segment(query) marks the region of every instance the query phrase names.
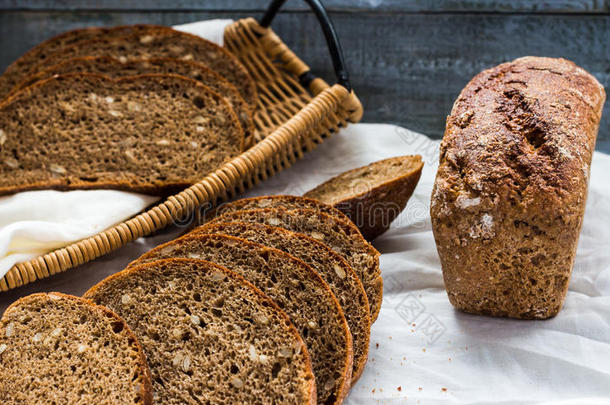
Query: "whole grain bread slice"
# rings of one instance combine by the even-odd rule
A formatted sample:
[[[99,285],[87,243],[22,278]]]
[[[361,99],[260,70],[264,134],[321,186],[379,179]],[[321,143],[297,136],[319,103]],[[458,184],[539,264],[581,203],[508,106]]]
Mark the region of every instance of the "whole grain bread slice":
[[[324,244],[304,234],[294,232],[281,228],[255,223],[233,222],[231,223],[211,223],[194,230],[192,234],[205,233],[230,235],[275,248],[290,254],[301,260],[313,268],[328,284],[343,309],[352,337],[354,355],[352,377],[352,386],[363,372],[367,360],[368,354],[371,319],[368,300],[361,281],[349,264],[339,255]]]
[[[9,96],[20,90],[37,82],[58,75],[73,73],[96,73],[114,78],[147,74],[175,74],[191,78],[205,85],[225,98],[237,114],[245,134],[245,148],[249,146],[254,133],[254,125],[252,120],[250,107],[245,101],[235,86],[222,76],[209,68],[204,64],[195,61],[170,58],[153,58],[145,60],[134,60],[123,63],[117,59],[107,56],[86,56],[66,60],[58,64],[46,68],[38,73],[28,77],[14,87]]]
[[[201,217],[198,218],[200,225],[212,219],[225,213],[241,210],[246,210],[264,208],[273,208],[298,209],[302,208],[315,210],[335,217],[344,221],[350,222],[350,219],[341,211],[328,204],[312,198],[292,195],[267,195],[240,199],[225,203],[210,211],[201,213]]]
[[[153,379],[156,403],[165,405],[214,403],[307,404],[315,404],[315,385],[308,354],[298,333],[285,314],[270,299],[239,275],[215,264],[201,260],[169,259],[133,267],[111,276],[89,290],[84,296],[111,308],[124,317],[140,340],[148,357]]]
[[[242,210],[227,212],[214,218],[211,223],[230,222],[254,222],[284,228],[296,232],[303,233],[327,245],[346,260],[360,278],[365,289],[369,302],[372,321],[377,318],[381,305],[383,293],[383,283],[380,272],[379,263],[379,252],[363,238],[359,231],[351,221],[345,221],[319,211],[306,209],[261,208],[263,209]]]
[[[164,29],[168,27],[140,24],[128,25],[109,28],[101,27],[90,27],[72,30],[62,33],[43,42],[28,51],[6,68],[4,72],[0,77],[0,99],[6,97],[12,88],[24,79],[28,72],[36,65],[44,65],[48,56],[53,54],[63,48],[70,46],[79,42],[93,39],[103,37],[107,38],[134,34],[155,28]]]
[[[144,75],[113,80],[104,76],[80,73],[56,77],[40,82],[17,93],[0,105],[0,194],[40,188],[74,189],[81,188],[115,188],[159,194],[167,194],[191,185],[242,151],[243,132],[234,112],[226,100],[205,86],[193,80],[178,75]]]
[[[246,69],[236,57],[225,49],[209,41],[194,35],[174,30],[170,28],[153,26],[148,28],[144,27],[136,32],[128,35],[119,36],[115,35],[102,35],[89,40],[77,42],[71,45],[59,49],[55,52],[48,55],[44,62],[34,65],[28,72],[22,72],[16,83],[43,70],[48,67],[62,62],[67,59],[86,56],[111,56],[123,61],[161,57],[165,57],[196,61],[204,64],[221,75],[234,84],[252,108],[256,107],[257,95],[255,84]]]
[[[112,311],[83,298],[57,293],[38,293],[19,299],[6,310],[0,322],[0,403],[5,405],[62,403],[77,404],[128,404],[147,405],[152,404],[152,393],[151,378],[143,350],[127,324]]]
[[[423,166],[421,155],[407,155],[377,161],[365,166],[347,171],[332,178],[304,194],[305,197],[312,198],[333,206],[341,211],[355,223],[367,240],[372,240],[387,230],[392,222],[404,209],[419,180]]]
[[[353,356],[351,335],[342,309],[326,282],[310,267],[298,259],[284,252],[242,239],[224,235],[197,234],[185,236],[155,248],[130,264],[132,266],[166,258],[178,257],[208,260],[228,268],[243,276],[277,303],[287,314],[303,338],[310,354],[317,387],[317,400],[319,404],[341,404],[350,386]]]

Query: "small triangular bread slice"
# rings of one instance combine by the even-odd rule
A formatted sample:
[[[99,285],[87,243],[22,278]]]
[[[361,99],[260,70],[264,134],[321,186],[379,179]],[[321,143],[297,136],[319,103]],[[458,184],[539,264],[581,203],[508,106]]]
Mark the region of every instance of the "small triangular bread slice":
[[[33,294],[17,300],[5,312],[0,322],[0,402],[4,405],[31,404],[47,404],[53,402],[71,404],[123,404],[152,405],[152,393],[151,378],[143,350],[126,322],[109,309],[82,298],[53,292]]]
[[[254,222],[283,228],[296,232],[303,233],[325,244],[345,259],[359,276],[368,297],[372,322],[376,320],[381,307],[383,292],[383,283],[379,266],[379,253],[371,244],[366,241],[353,223],[349,220],[345,221],[317,210],[310,209],[259,208],[261,209],[249,209],[227,212],[214,218],[210,223],[229,222]]]
[[[148,357],[153,379],[155,403],[167,405],[216,403],[238,404],[265,403],[311,405],[315,403],[315,385],[308,354],[303,342],[285,314],[269,298],[239,275],[213,263],[200,260],[169,259],[132,267],[109,277],[89,290],[84,297],[111,308],[123,317],[138,337]]]
[[[241,152],[243,143],[243,132],[234,111],[224,98],[198,82],[178,75],[145,75],[114,79],[99,75],[75,73],[39,82],[15,94],[0,106],[0,195],[31,189],[51,188],[62,189],[113,188],[157,194],[167,194],[188,187]]]
[[[48,55],[44,62],[35,65],[27,72],[21,72],[18,82],[53,65],[60,63],[67,59],[85,56],[111,56],[123,61],[161,57],[165,57],[196,61],[204,64],[224,77],[236,86],[246,101],[253,109],[256,105],[257,99],[256,86],[246,69],[236,57],[225,49],[201,37],[166,27],[152,26],[148,28],[143,27],[135,32],[122,36],[101,34],[93,39],[77,42],[70,46],[63,47]],[[123,32],[121,28],[119,34]]]
[[[394,219],[403,211],[419,180],[423,166],[421,155],[407,155],[377,161],[365,166],[347,171],[332,178],[304,194],[305,197],[312,198],[333,206],[347,215],[358,227],[367,240],[372,240],[387,230]]]
[[[154,248],[129,265],[132,266],[166,258],[178,257],[208,260],[235,271],[261,290],[279,305],[287,314],[301,335],[307,346],[311,359],[317,387],[317,400],[319,404],[341,404],[350,387],[353,357],[351,334],[342,309],[326,282],[310,267],[300,260],[284,252],[242,239],[224,235],[198,234],[185,236]]]
[[[250,107],[245,101],[235,86],[222,76],[209,68],[203,63],[172,58],[157,58],[134,60],[123,63],[117,59],[107,56],[87,56],[65,60],[56,65],[51,66],[19,83],[8,96],[39,81],[51,78],[56,75],[75,73],[93,73],[108,76],[114,78],[147,74],[175,74],[187,77],[197,81],[224,97],[235,111],[247,138],[245,147],[249,146],[254,133],[254,126],[251,115]]]
[[[354,355],[352,377],[352,386],[362,374],[368,357],[370,330],[371,320],[368,300],[361,281],[349,264],[339,255],[324,244],[304,234],[293,232],[282,228],[256,223],[234,222],[230,223],[211,223],[195,229],[192,234],[203,233],[228,235],[238,237],[267,246],[281,250],[298,258],[313,268],[328,284],[343,309],[352,337]]]

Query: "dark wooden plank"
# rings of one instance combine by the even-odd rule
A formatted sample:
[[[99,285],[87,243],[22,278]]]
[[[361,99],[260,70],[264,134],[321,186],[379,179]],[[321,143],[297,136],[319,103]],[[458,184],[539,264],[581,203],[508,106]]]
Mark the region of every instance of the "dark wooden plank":
[[[409,13],[448,12],[535,13],[608,13],[608,0],[548,0],[544,1],[530,0],[415,0],[411,1],[397,0],[325,0],[324,4],[329,10],[338,11],[388,11]],[[270,0],[176,0],[169,2],[165,0],[151,0],[138,2],[118,0],[0,0],[0,10],[55,10],[60,11],[93,10],[158,11],[162,10],[183,11],[224,11],[237,10],[260,11],[265,9]],[[307,6],[301,1],[287,1],[285,11],[307,10]]]
[[[340,37],[352,75],[353,84],[365,107],[364,121],[396,123],[438,138],[442,136],[445,118],[461,88],[480,70],[525,55],[561,56],[572,60],[595,75],[607,88],[610,84],[610,18],[603,16],[558,15],[403,14],[383,13],[339,13],[331,13]],[[169,12],[80,12],[0,12],[0,69],[34,44],[53,34],[82,25],[109,25],[142,22],[174,24],[210,18],[240,17],[251,13]],[[309,14],[297,12],[279,14],[273,28],[317,73],[331,81],[333,76],[325,43],[314,17]],[[598,149],[610,152],[610,111],[607,107],[600,129]]]

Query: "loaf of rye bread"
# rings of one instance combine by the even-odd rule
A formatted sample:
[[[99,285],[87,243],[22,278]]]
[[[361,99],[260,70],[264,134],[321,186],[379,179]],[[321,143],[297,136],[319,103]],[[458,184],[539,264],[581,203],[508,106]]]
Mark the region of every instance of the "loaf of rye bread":
[[[330,205],[340,210],[357,225],[364,237],[368,240],[372,240],[387,230],[394,219],[403,211],[419,180],[423,166],[421,155],[407,155],[377,161],[365,166],[347,171],[332,178],[304,194],[304,197],[315,199]]]
[[[589,171],[605,95],[603,88],[594,77],[567,60],[536,57],[526,57],[491,68],[477,75],[461,92],[448,119],[440,151],[440,163],[431,199],[431,214],[433,229],[449,299],[454,306],[467,312],[517,318],[540,319],[552,317],[558,313],[566,295],[586,202]]]
[[[303,342],[283,311],[266,296],[239,275],[215,264],[199,260],[172,259],[154,262],[122,271],[102,281],[87,292],[85,297],[111,308],[124,318],[138,337],[147,355],[152,373],[155,403],[167,405],[212,403],[243,404],[315,404],[315,386],[309,358]]]
[[[34,294],[17,300],[5,312],[0,321],[0,402],[4,405],[61,403],[70,404],[119,404],[152,405],[151,376],[143,350],[128,325],[112,311],[82,298],[53,292]]]
[[[205,233],[212,234],[222,234],[238,237],[283,251],[296,257],[312,267],[328,284],[343,309],[352,336],[353,348],[353,358],[352,385],[356,382],[363,372],[367,360],[371,320],[368,300],[361,281],[349,264],[340,256],[324,244],[304,234],[293,232],[282,228],[269,226],[257,223],[233,222],[231,223],[210,223],[194,230],[191,234]]]
[[[242,239],[225,235],[198,234],[185,236],[154,248],[129,265],[134,266],[165,258],[193,258],[211,261],[227,268],[241,275],[273,300],[285,311],[305,342],[310,355],[317,387],[317,400],[319,404],[341,404],[350,387],[353,357],[352,341],[348,326],[342,309],[326,282],[310,267],[300,260],[284,252]]]
[[[7,67],[3,74],[0,77],[0,99],[6,97],[14,86],[21,82],[32,68],[39,64],[44,64],[48,57],[61,49],[82,41],[90,40],[102,37],[108,37],[124,36],[141,32],[155,28],[164,29],[168,27],[141,24],[120,26],[111,28],[97,27],[91,27],[72,30],[62,33],[43,42],[31,49]]]
[[[87,74],[71,74],[42,81],[15,94],[0,105],[0,194],[40,188],[74,189],[79,188],[114,188],[160,194],[165,194],[191,185],[242,151],[243,132],[234,112],[226,100],[205,86],[185,77],[174,75],[144,75],[113,80],[104,76]]]
[[[42,61],[31,67],[29,71],[23,71],[12,73],[12,77],[15,81],[14,85],[39,72],[51,66],[61,63],[67,59],[86,56],[110,56],[118,59],[122,62],[133,60],[165,57],[196,61],[204,64],[221,75],[234,84],[251,107],[255,107],[257,96],[255,84],[246,69],[236,57],[223,48],[198,36],[174,30],[170,28],[154,26],[148,28],[142,26],[135,32],[128,35],[115,35],[111,29],[110,34],[100,31],[100,35],[92,39],[77,42],[69,46],[62,47],[51,53]],[[124,28],[120,26],[118,34],[124,34]]]
[[[383,283],[380,272],[379,263],[379,252],[364,239],[354,224],[348,220],[344,221],[336,217],[317,210],[306,209],[262,208],[255,209],[231,211],[225,212],[211,221],[211,223],[228,222],[254,222],[283,228],[296,232],[303,233],[325,244],[345,259],[354,270],[360,279],[366,292],[370,307],[371,321],[376,320],[380,310],[383,293]]]
[[[251,115],[250,107],[245,101],[235,86],[222,76],[209,68],[204,64],[197,62],[171,58],[153,58],[145,60],[135,60],[122,63],[117,59],[107,56],[87,56],[66,60],[56,65],[51,66],[36,74],[29,77],[14,87],[8,97],[14,93],[41,80],[48,79],[56,75],[72,73],[95,73],[115,78],[129,76],[134,76],[146,74],[175,74],[188,77],[201,83],[224,97],[229,103],[236,113],[244,130],[246,140],[245,147],[249,146],[254,130],[254,126]]]

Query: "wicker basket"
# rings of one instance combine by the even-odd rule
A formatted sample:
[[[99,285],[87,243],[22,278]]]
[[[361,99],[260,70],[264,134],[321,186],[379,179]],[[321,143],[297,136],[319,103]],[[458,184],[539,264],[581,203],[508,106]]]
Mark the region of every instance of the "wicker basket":
[[[348,122],[358,122],[362,115],[362,106],[350,87],[339,44],[332,26],[324,9],[318,0],[307,0],[320,21],[326,37],[339,83],[332,86],[311,74],[309,67],[292,52],[268,26],[285,0],[274,0],[260,23],[251,18],[240,20],[227,27],[225,34],[225,44],[245,65],[256,82],[259,94],[258,105],[253,117],[256,128],[253,146],[197,183],[145,212],[95,235],[27,262],[16,264],[0,281],[0,291],[7,291],[70,269],[113,251],[140,237],[149,235],[190,215],[205,204],[215,204],[233,197],[292,164]]]

